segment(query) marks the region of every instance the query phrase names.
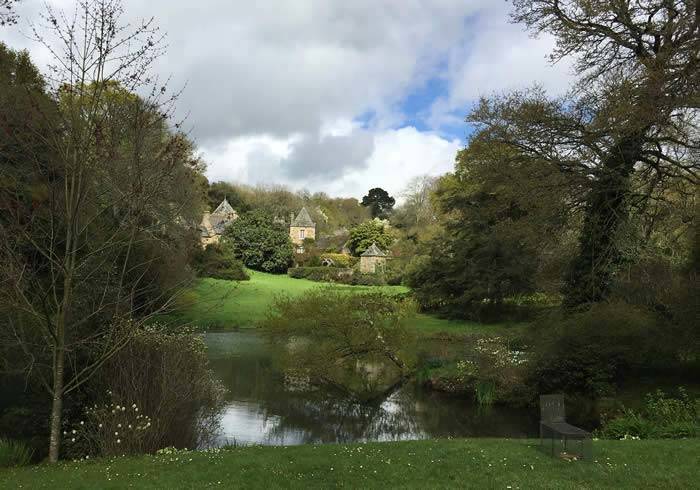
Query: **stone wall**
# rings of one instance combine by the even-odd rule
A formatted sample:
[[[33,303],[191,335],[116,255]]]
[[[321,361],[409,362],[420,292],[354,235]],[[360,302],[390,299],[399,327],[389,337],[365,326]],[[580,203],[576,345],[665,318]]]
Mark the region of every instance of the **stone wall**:
[[[385,269],[386,261],[386,257],[368,256],[362,256],[360,259],[360,272],[365,273],[374,273],[383,271]]]
[[[315,240],[315,227],[308,227],[290,226],[290,237],[292,241],[295,245],[301,245],[303,242],[303,240],[309,238]],[[304,232],[304,238],[301,238],[301,233],[302,229]]]

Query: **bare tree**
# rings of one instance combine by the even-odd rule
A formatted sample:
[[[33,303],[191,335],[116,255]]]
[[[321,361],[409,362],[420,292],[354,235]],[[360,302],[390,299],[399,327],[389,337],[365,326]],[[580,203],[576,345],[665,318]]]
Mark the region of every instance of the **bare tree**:
[[[17,15],[14,9],[19,0],[0,0],[0,26],[4,26],[14,24],[17,22]]]
[[[147,279],[156,257],[136,253],[149,243],[168,248],[168,229],[196,221],[197,207],[182,180],[193,179],[200,166],[187,139],[180,135],[167,136],[167,123],[174,98],[165,96],[166,88],[147,75],[154,61],[164,50],[163,38],[151,19],[134,26],[121,23],[123,9],[119,0],[81,0],[71,16],[47,7],[43,26],[33,26],[34,38],[48,49],[54,59],[46,79],[57,106],[56,116],[44,120],[45,131],[35,133],[49,151],[48,163],[32,154],[24,156],[35,165],[39,183],[48,195],[42,206],[21,217],[20,206],[14,207],[19,215],[1,230],[0,249],[4,266],[1,275],[8,330],[29,359],[28,366],[51,394],[49,461],[55,462],[59,459],[64,397],[84,384],[133,337],[134,332],[151,317],[171,304],[173,291],[157,293]]]

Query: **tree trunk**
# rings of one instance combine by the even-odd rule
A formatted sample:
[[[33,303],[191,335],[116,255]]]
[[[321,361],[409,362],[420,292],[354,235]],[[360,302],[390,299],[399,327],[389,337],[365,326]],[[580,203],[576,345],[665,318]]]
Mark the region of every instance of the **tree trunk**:
[[[641,154],[643,143],[643,135],[638,133],[622,140],[602,164],[598,178],[594,181],[586,208],[583,228],[580,236],[578,254],[571,263],[564,290],[566,307],[575,307],[601,301],[608,296],[616,269],[622,259],[618,241],[619,230],[627,215],[627,194],[630,175]]]
[[[54,463],[58,462],[60,451],[62,412],[64,381],[64,361],[65,357],[63,341],[62,337],[57,344],[55,351],[55,359],[53,383],[53,395],[50,422],[49,462]]]

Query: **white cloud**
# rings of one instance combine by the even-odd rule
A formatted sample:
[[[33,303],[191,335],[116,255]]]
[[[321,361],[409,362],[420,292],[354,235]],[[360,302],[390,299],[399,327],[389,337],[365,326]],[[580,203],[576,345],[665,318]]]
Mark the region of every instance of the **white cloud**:
[[[480,97],[533,86],[537,82],[552,94],[560,94],[566,91],[572,80],[571,63],[565,60],[553,65],[546,57],[554,48],[554,38],[544,34],[536,38],[531,37],[521,25],[509,23],[508,9],[500,6],[484,12],[474,20],[470,35],[463,43],[450,51],[444,76],[448,84],[448,94],[436,100],[431,109],[430,122],[435,127],[462,121],[469,105]],[[457,117],[453,114],[455,110],[463,111]]]
[[[342,166],[335,169],[339,173],[333,178],[328,179],[324,168],[316,176],[313,169],[307,169],[309,173],[302,180],[289,175],[285,168],[299,147],[304,148],[306,143],[298,138],[278,139],[267,137],[246,137],[235,140],[223,146],[204,151],[204,158],[212,163],[209,174],[211,179],[244,182],[255,184],[276,182],[286,184],[295,189],[305,188],[311,191],[323,191],[332,195],[361,197],[369,188],[379,186],[397,196],[411,178],[422,174],[439,175],[452,170],[456,151],[460,148],[460,140],[447,140],[435,134],[421,132],[412,126],[399,129],[379,131],[373,134],[371,144],[372,151],[354,166]],[[368,137],[369,133],[363,133],[360,139]],[[332,161],[332,154],[328,159],[322,161]]]
[[[281,183],[334,193],[359,196],[371,186],[381,186],[396,193],[413,175],[451,170],[458,141],[405,125],[421,116],[401,113],[400,101],[433,77],[445,79],[447,90],[424,116],[436,132],[446,122],[460,122],[474,99],[480,95],[539,82],[556,91],[568,84],[565,67],[549,68],[544,58],[553,45],[550,38],[531,40],[521,28],[508,23],[509,3],[491,0],[281,0],[255,1],[239,0],[123,0],[128,21],[155,16],[157,24],[168,34],[169,53],[156,66],[160,78],[170,77],[173,88],[188,85],[177,105],[181,114],[189,114],[186,123],[209,165],[207,174],[211,180],[232,180],[247,183]],[[37,21],[44,0],[25,0],[19,3],[20,26],[0,30],[0,38],[17,48],[29,48],[41,66],[46,64],[47,54],[20,34],[20,29],[27,33],[27,21]],[[75,0],[48,0],[52,4],[71,9]]]

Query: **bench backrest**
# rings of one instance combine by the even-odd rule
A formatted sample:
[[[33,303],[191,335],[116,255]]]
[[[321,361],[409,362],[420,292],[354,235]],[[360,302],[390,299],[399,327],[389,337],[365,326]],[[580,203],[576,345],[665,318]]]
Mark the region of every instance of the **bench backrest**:
[[[565,422],[565,412],[564,395],[540,395],[540,404],[541,420],[548,422]]]

